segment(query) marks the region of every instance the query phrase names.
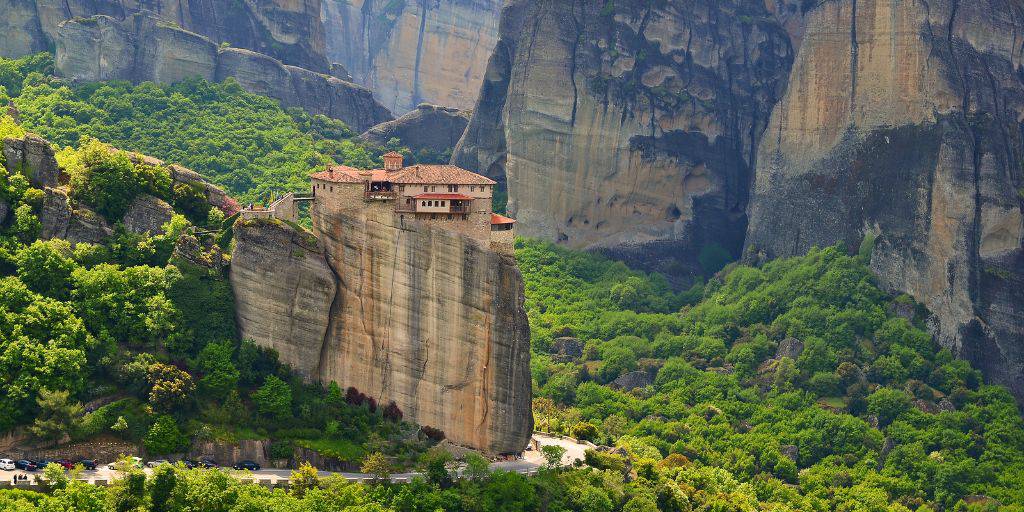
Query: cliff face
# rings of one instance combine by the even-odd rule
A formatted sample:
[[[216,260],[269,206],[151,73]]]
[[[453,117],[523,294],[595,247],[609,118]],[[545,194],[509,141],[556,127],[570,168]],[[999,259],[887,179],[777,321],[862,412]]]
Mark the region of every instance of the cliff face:
[[[451,108],[421,103],[417,108],[394,120],[383,123],[373,127],[362,134],[361,138],[372,143],[383,145],[393,138],[399,139],[403,145],[414,151],[425,150],[442,153],[455,147],[462,136],[471,116],[466,112]]]
[[[96,15],[106,15],[118,20],[124,20],[136,14],[144,12],[164,22],[174,24],[188,31],[203,35],[218,44],[226,42],[232,46],[249,49],[275,57],[286,63],[327,73],[323,25],[320,21],[321,0],[247,0],[239,1],[205,0],[0,0],[0,30],[7,35],[0,41],[0,56],[16,57],[53,48],[57,41],[60,22],[74,18],[86,18]]]
[[[390,212],[357,217],[313,211],[314,230],[320,237],[316,244],[277,222],[249,221],[237,228],[231,275],[243,336],[278,350],[284,360],[312,380],[354,387],[384,405],[394,400],[407,420],[443,430],[450,441],[492,453],[521,452],[532,432],[528,326],[523,303],[523,283],[514,259],[483,249],[475,242],[448,231],[404,224]]]
[[[453,158],[454,163],[499,179],[507,176],[510,212],[519,219],[523,234],[557,240],[576,248],[608,248],[640,265],[676,274],[696,270],[699,248],[715,244],[735,256],[741,251],[746,223],[745,211],[754,158],[771,109],[782,93],[792,58],[790,37],[762,3],[747,1],[662,2],[651,8],[647,2],[598,2],[539,0],[513,0],[504,9],[499,40],[490,61],[473,118]]]
[[[325,259],[323,249],[316,239],[298,232],[280,222],[264,220],[238,221],[234,227],[235,249],[232,254],[230,278],[236,299],[236,313],[242,339],[255,339],[260,345],[276,349],[283,363],[288,364],[306,379],[317,379],[320,356],[330,317],[330,308],[337,289],[335,277]]]
[[[93,81],[121,79],[137,82],[148,81],[171,83],[193,76],[219,82],[233,77],[248,91],[277,99],[286,107],[300,107],[314,114],[321,114],[342,120],[355,130],[361,131],[392,118],[389,111],[374,100],[372,93],[363,87],[303,68],[289,65],[267,55],[240,48],[222,48],[206,36],[163,23],[150,16],[134,15],[122,21],[103,14],[88,18],[74,19],[61,24],[55,33],[57,74],[76,80]]]
[[[331,60],[342,63],[357,81],[373,90],[382,103],[396,113],[401,113],[416,107],[421,101],[464,109],[473,107],[489,55],[497,39],[501,0],[399,0],[395,1],[351,0],[345,2],[323,1],[323,20],[326,27],[327,53]]]
[[[824,3],[808,14],[803,40],[787,93],[773,113],[758,156],[758,170],[750,213],[748,245],[771,256],[787,256],[844,239],[854,247],[868,233],[878,238],[871,263],[886,287],[911,294],[934,312],[934,328],[941,342],[985,371],[990,379],[1009,386],[1019,397],[1024,397],[1024,171],[1024,135],[1019,121],[1024,113],[1024,83],[1019,72],[1024,55],[1020,42],[1024,6],[1003,0],[904,2],[845,0]]]

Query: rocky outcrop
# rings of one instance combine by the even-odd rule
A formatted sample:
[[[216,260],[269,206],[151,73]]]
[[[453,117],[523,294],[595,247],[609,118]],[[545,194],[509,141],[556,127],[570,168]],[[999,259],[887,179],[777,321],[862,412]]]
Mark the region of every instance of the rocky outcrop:
[[[751,208],[748,246],[773,257],[800,254],[812,246],[845,241],[853,249],[866,236],[875,240],[871,264],[885,287],[910,294],[934,313],[932,324],[940,342],[982,369],[990,380],[1004,384],[1024,400],[1024,170],[1024,137],[1018,120],[1024,116],[1024,81],[1018,71],[1024,58],[1020,43],[1024,13],[1022,5],[999,0],[906,2],[843,0],[823,3],[807,14],[806,27],[787,93],[773,113],[758,155],[758,170]]]
[[[541,0],[512,0],[502,13],[500,39],[491,58],[471,124],[452,159],[455,164],[497,178],[507,176],[510,213],[518,218],[521,234],[557,240],[576,248],[607,248],[636,264],[676,274],[718,270],[697,268],[700,247],[715,246],[736,257],[741,251],[746,223],[745,211],[755,155],[771,108],[783,92],[792,58],[790,37],[762,3],[745,0],[649,3],[634,1],[596,2]]]
[[[66,177],[58,166],[53,149],[46,140],[34,134],[27,134],[23,139],[9,138],[3,140],[2,149],[6,169],[8,173],[21,173],[27,176],[31,185],[38,188],[58,186],[62,181],[66,182]]]
[[[46,187],[44,191],[44,198],[41,212],[38,217],[42,226],[40,238],[46,240],[54,238],[59,238],[67,240],[73,244],[84,242],[93,244],[100,243],[112,236],[113,231],[108,222],[99,214],[81,205],[72,208],[67,193],[64,189]]]
[[[487,59],[497,39],[501,0],[394,0],[386,2],[369,0],[351,0],[343,2],[323,1],[323,19],[326,26],[327,53],[331,60],[342,63],[357,81],[373,90],[382,103],[396,113],[406,112],[423,101],[463,109],[473,107],[486,67]]]
[[[276,221],[260,220],[237,223],[231,273],[242,336],[277,350],[283,360],[310,380],[355,388],[383,405],[394,401],[406,420],[439,429],[454,443],[493,453],[520,452],[526,445],[532,430],[528,324],[523,307],[523,282],[513,258],[481,248],[475,241],[450,231],[412,225],[389,212],[356,217],[341,214],[321,215],[312,213],[319,241]]]
[[[332,306],[330,326],[319,361],[319,377],[322,382],[336,381],[344,387],[352,386],[383,403],[394,401],[408,420],[442,430],[451,442],[491,453],[518,453],[526,446],[532,431],[529,337],[522,279],[514,259],[480,247],[474,240],[450,231],[408,224],[389,212],[359,217],[313,213],[314,227],[324,245],[329,264],[338,277],[338,293]]]
[[[386,122],[373,127],[361,135],[362,139],[375,144],[383,145],[393,138],[399,139],[403,145],[414,151],[426,150],[437,153],[443,153],[454,148],[462,136],[469,121],[469,113],[451,108],[421,103],[416,109],[392,121]]]
[[[248,0],[240,1],[200,0],[0,0],[0,31],[4,36],[0,41],[0,56],[17,57],[50,49],[57,45],[60,24],[66,20],[104,15],[116,20],[125,20],[137,14],[153,17],[166,25],[173,25],[203,36],[218,45],[224,43],[269,55],[286,63],[326,73],[329,65],[325,56],[324,31],[320,18],[321,0]]]
[[[152,235],[163,234],[163,226],[171,220],[174,210],[170,204],[156,197],[146,194],[141,194],[131,202],[122,220],[125,229],[131,232],[139,234],[148,233]]]
[[[251,339],[262,346],[274,348],[284,363],[288,364],[306,379],[317,379],[323,344],[331,317],[330,312],[337,288],[336,279],[326,261],[322,247],[313,235],[299,232],[281,222],[267,219],[236,222],[233,229],[236,243],[231,262],[230,279],[234,291],[240,334],[243,339]]]
[[[56,70],[61,76],[80,81],[122,80],[174,83],[194,76],[212,81],[223,81],[233,77],[247,91],[278,99],[284,107],[299,107],[311,113],[324,115],[342,120],[356,131],[363,131],[374,125],[391,119],[390,112],[374,100],[372,93],[364,88],[328,75],[285,64],[271,56],[244,49],[219,46],[214,40],[145,15],[136,15],[122,21],[102,14],[88,18],[74,19],[61,24],[56,33]]]

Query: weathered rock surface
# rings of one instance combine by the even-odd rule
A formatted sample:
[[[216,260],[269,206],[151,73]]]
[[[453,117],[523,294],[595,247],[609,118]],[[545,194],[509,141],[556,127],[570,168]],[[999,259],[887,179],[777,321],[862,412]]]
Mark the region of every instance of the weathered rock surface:
[[[336,381],[343,387],[352,386],[383,403],[394,401],[408,420],[442,430],[453,443],[473,447],[489,453],[518,453],[526,446],[532,431],[529,327],[525,313],[523,282],[514,258],[481,248],[475,241],[446,230],[404,224],[390,212],[357,218],[341,215],[328,215],[313,213],[314,227],[324,245],[329,264],[338,277],[338,293],[332,306],[330,326],[319,361],[319,379],[324,382]]]
[[[298,232],[282,223],[271,220],[237,221],[234,226],[235,248],[232,254],[230,277],[235,296],[236,311],[242,339],[251,339],[262,346],[271,347],[278,351],[281,361],[288,364],[306,379],[318,379],[321,355],[330,319],[331,306],[337,287],[335,276],[328,265],[321,245],[311,235]]]
[[[627,391],[652,385],[654,380],[648,372],[644,371],[632,371],[624,374],[615,379],[610,385],[611,388]]]
[[[1024,400],[1024,227],[1024,169],[1024,138],[1019,120],[1024,116],[1024,83],[1018,71],[1024,58],[1019,35],[1024,28],[1024,5],[999,0],[906,2],[844,0],[823,3],[806,15],[806,28],[786,95],[773,112],[759,156],[747,244],[769,256],[789,256],[842,240],[854,248],[867,233],[877,237],[871,264],[885,287],[908,293],[934,313],[933,326],[940,342],[981,368],[990,380],[1007,385]]]
[[[0,225],[5,223],[10,213],[10,204],[4,200],[0,200]]]
[[[163,225],[170,221],[174,211],[172,206],[163,200],[148,194],[143,194],[136,197],[130,204],[122,220],[124,227],[130,232],[141,234],[146,233],[153,235],[163,234]]]
[[[60,24],[66,20],[104,15],[116,20],[124,20],[141,13],[157,19],[165,25],[175,25],[185,30],[202,35],[218,45],[225,42],[232,46],[249,49],[272,56],[290,64],[323,72],[328,71],[323,25],[320,20],[321,0],[248,0],[233,2],[214,0],[0,0],[0,31],[4,36],[0,41],[0,56],[15,57],[51,49],[57,44]]]
[[[370,142],[382,145],[392,138],[400,139],[403,145],[415,151],[424,150],[442,153],[455,147],[469,122],[469,113],[452,108],[428,104],[420,104],[417,108],[394,120],[377,125],[363,133],[361,138]]]
[[[576,338],[572,337],[560,337],[553,340],[552,346],[550,351],[559,362],[569,362],[578,361],[582,359],[584,352],[584,346],[583,342]]]
[[[53,149],[45,139],[33,134],[28,134],[22,139],[8,138],[3,140],[2,147],[5,166],[8,173],[15,173],[20,172],[26,175],[32,185],[39,188],[46,187],[56,187],[66,178],[58,166]]]
[[[211,39],[143,15],[136,15],[122,21],[102,14],[88,18],[74,19],[61,24],[56,33],[56,67],[58,74],[74,80],[91,81],[120,79],[138,82],[148,81],[172,83],[194,76],[216,82],[234,78],[247,91],[275,98],[285,107],[299,107],[311,113],[324,115],[342,120],[355,130],[362,131],[392,118],[389,111],[374,100],[372,93],[363,87],[303,68],[287,65],[268,55],[241,48],[221,48]]]
[[[487,59],[497,39],[501,0],[398,0],[385,2],[369,0],[350,0],[345,2],[323,1],[323,20],[326,26],[326,45],[329,58],[343,64],[357,82],[371,88],[382,103],[396,113],[406,112],[423,101],[463,109],[473,107],[486,67]]]
[[[499,40],[490,61],[472,120],[452,162],[499,179],[507,175],[510,213],[519,219],[522,234],[557,240],[576,248],[609,248],[634,263],[676,274],[696,269],[700,247],[716,244],[735,257],[740,254],[746,222],[745,209],[756,151],[771,108],[783,92],[792,58],[789,35],[761,3],[746,0],[648,3],[535,0],[513,0],[503,10]]]
[[[42,209],[39,218],[42,228],[40,239],[63,238],[74,244],[82,242],[89,243],[101,243],[111,236],[113,231],[108,222],[99,214],[81,205],[72,208],[66,191],[62,189],[46,187],[44,191],[44,197]]]
[[[408,225],[389,212],[358,217],[336,214],[328,216],[312,214],[319,242],[276,221],[248,221],[236,226],[231,273],[242,336],[277,350],[284,361],[310,380],[354,387],[383,405],[394,401],[407,420],[442,430],[450,441],[491,453],[519,452],[527,445],[532,429],[529,339],[521,276],[513,258],[482,249],[476,242],[449,231]]]

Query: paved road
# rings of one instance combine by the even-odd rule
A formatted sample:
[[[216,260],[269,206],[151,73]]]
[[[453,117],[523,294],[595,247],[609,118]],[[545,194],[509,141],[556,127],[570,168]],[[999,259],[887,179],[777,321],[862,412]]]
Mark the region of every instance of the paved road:
[[[545,462],[539,450],[527,449],[519,459],[512,461],[500,461],[491,464],[492,470],[510,471],[525,474],[531,474],[537,471]],[[540,447],[551,445],[561,446],[567,450],[561,463],[567,466],[578,460],[583,460],[585,451],[590,445],[569,440],[536,433],[533,437]],[[292,469],[282,469],[264,468],[257,472],[237,471],[238,475],[245,477],[251,476],[254,480],[269,480],[274,483],[280,480],[289,480]],[[92,483],[98,480],[110,481],[120,478],[120,471],[107,469],[106,464],[102,464],[98,469],[90,471],[83,471],[82,477]],[[321,471],[320,476],[336,474],[353,481],[372,480],[372,474],[340,472],[336,473]],[[13,475],[28,474],[30,482],[37,475],[41,475],[41,471],[27,473],[23,471],[0,471],[0,481],[12,482]],[[421,473],[412,472],[392,475],[392,480],[398,482],[408,481]],[[145,468],[146,473],[152,472],[151,468]]]

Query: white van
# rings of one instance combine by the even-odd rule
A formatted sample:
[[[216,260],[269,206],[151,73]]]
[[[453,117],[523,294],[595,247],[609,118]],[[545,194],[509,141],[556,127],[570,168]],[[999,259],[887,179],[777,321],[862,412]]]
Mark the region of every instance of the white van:
[[[15,464],[13,460],[9,459],[0,459],[0,470],[15,470]]]

